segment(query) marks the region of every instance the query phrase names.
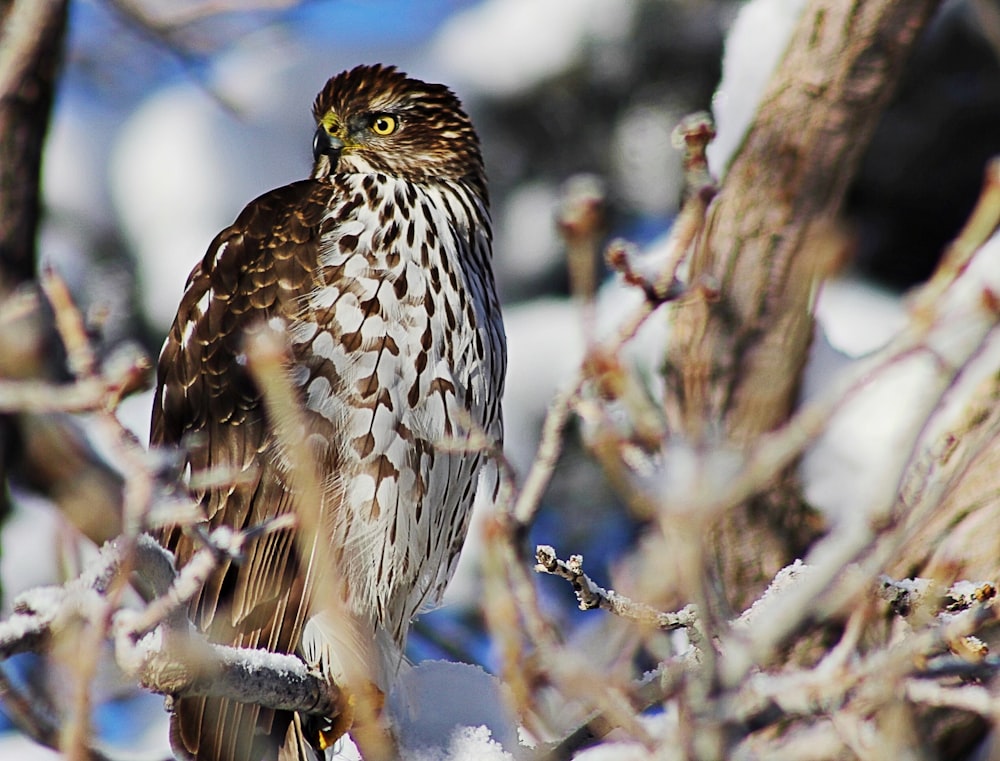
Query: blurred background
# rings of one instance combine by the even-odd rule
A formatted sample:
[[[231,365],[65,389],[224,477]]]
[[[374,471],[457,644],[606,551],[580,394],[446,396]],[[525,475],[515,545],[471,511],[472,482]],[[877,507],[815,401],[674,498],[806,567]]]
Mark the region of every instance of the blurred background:
[[[672,128],[689,112],[710,109],[722,71],[724,38],[745,4],[729,0],[139,0],[72,0],[64,65],[42,170],[46,216],[40,233],[40,259],[66,277],[82,308],[101,328],[94,334],[103,353],[131,340],[155,359],[189,273],[217,232],[232,221],[247,202],[270,188],[307,176],[311,163],[312,99],[329,76],[360,63],[388,62],[421,79],[446,83],[460,95],[481,134],[491,186],[495,235],[495,267],[504,303],[511,363],[505,407],[508,457],[521,474],[531,461],[547,402],[577,366],[585,341],[577,307],[567,296],[567,274],[553,216],[563,182],[577,173],[593,173],[605,184],[610,210],[609,234],[653,250],[669,228],[681,195],[680,157],[669,141]],[[892,320],[898,294],[924,278],[975,202],[985,161],[1000,150],[1000,1],[948,0],[911,63],[850,193],[845,222],[852,255],[844,274],[863,283],[876,311],[853,312],[856,336]],[[610,585],[615,562],[639,531],[571,430],[532,540],[555,545],[563,554],[582,553],[595,580]],[[25,587],[62,580],[80,554],[79,538],[52,506],[25,487],[15,489],[16,510],[3,527],[0,563],[5,605]],[[737,125],[749,112],[803,1],[759,0],[726,64],[727,86],[715,99]],[[411,656],[496,665],[480,621],[473,536],[445,608],[422,617],[412,636]],[[96,728],[110,744],[163,753],[165,716],[159,697],[137,695],[110,672],[102,685]],[[562,582],[540,580],[547,609],[583,642],[600,617],[575,612],[575,602]],[[120,415],[143,441],[148,436],[149,394],[128,398]],[[606,322],[626,308],[632,295],[610,282],[600,295],[600,312]],[[38,661],[24,657],[11,666],[20,680],[59,679]],[[834,348],[851,355],[867,349],[846,338]],[[637,364],[656,358],[641,342],[633,350]],[[663,326],[653,325],[643,341],[661,342]],[[738,146],[740,128],[729,126],[725,139]]]

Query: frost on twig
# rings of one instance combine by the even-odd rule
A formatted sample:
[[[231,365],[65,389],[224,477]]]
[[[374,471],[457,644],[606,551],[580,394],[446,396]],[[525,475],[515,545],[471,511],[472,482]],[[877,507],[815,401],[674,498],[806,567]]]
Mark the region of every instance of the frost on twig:
[[[712,658],[691,657],[691,650],[672,657],[634,683],[633,698],[640,710],[676,699],[695,702],[711,725],[741,727],[744,734],[735,757],[753,748],[769,758],[771,753],[789,752],[788,758],[800,758],[788,749],[804,726],[792,723],[799,718],[813,722],[836,715],[838,722],[867,724],[893,706],[902,692],[914,706],[947,707],[991,718],[1000,707],[1000,697],[991,689],[955,680],[992,680],[1000,671],[1000,659],[992,655],[979,635],[999,619],[993,584],[961,582],[936,593],[933,580],[883,578],[867,592],[866,604],[856,608],[838,641],[814,665],[773,669],[759,668],[732,683],[722,682],[715,698],[699,697],[689,689],[710,673]],[[730,623],[732,635],[714,640],[712,650],[700,653],[724,661],[760,649],[755,640],[769,638],[769,621],[778,616],[797,620],[799,612],[789,607],[797,587],[801,586],[815,570],[797,561],[778,573],[760,599]],[[553,573],[572,582],[583,607],[612,609],[603,602],[609,595],[583,574],[579,557],[560,561],[548,546],[537,549],[537,571]],[[908,627],[895,639],[882,645],[862,647],[863,628],[870,624],[871,608],[880,597],[894,614],[907,617]],[[547,750],[543,758],[558,758],[580,744],[598,726],[590,722]],[[769,738],[758,730],[785,724],[787,733]],[[872,740],[882,749],[895,747],[891,739],[875,734]],[[672,743],[670,731],[658,743]]]
[[[602,608],[631,621],[667,630],[695,627],[697,620],[697,612],[694,605],[688,605],[676,612],[660,612],[650,606],[632,600],[611,590],[604,589],[591,580],[583,570],[583,556],[574,554],[567,562],[558,558],[554,549],[547,545],[537,545],[535,571],[558,576],[570,582],[577,597],[581,611]]]

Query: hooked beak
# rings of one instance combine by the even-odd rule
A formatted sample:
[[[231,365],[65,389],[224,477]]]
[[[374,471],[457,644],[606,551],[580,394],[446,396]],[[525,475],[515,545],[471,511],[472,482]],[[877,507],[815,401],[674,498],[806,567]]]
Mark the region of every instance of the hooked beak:
[[[336,168],[341,152],[344,147],[344,142],[339,138],[328,133],[323,125],[319,125],[314,135],[313,146],[314,161],[318,161],[324,155],[329,157],[331,169]]]

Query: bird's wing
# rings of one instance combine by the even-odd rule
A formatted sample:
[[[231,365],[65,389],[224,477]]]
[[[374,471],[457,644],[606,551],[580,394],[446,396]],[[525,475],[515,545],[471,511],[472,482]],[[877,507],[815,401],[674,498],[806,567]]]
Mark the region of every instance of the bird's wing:
[[[309,289],[315,275],[319,232],[331,191],[330,184],[306,180],[269,192],[249,204],[233,225],[219,234],[192,275],[159,360],[157,393],[153,408],[151,445],[185,447],[191,473],[231,478],[232,483],[198,492],[210,529],[224,524],[240,531],[292,510],[294,501],[283,476],[259,394],[248,374],[242,350],[245,333],[273,317],[293,319],[301,294]],[[289,653],[297,647],[306,611],[304,579],[291,529],[266,534],[250,542],[240,565],[224,559],[191,604],[191,619],[217,643]],[[176,701],[174,736],[184,750],[201,761],[245,761],[276,757],[274,746],[283,738],[291,716],[227,700],[197,698]],[[162,539],[183,566],[198,548],[198,541],[189,533],[176,528],[165,532]],[[297,750],[289,758],[302,758]]]

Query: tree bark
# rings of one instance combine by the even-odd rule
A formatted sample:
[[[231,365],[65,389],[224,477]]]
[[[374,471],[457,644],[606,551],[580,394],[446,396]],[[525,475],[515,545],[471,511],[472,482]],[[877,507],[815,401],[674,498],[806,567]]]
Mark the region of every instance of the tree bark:
[[[40,214],[40,173],[42,154],[60,63],[67,16],[67,0],[0,0],[0,18],[2,22],[0,53],[0,297],[7,295],[20,284],[33,279],[36,271],[35,240]]]
[[[0,0],[0,378],[31,379],[66,375],[59,363],[59,340],[36,281],[37,265],[36,237],[42,213],[41,192],[41,162],[59,73],[67,20],[67,0]],[[120,529],[121,479],[96,457],[75,423],[63,415],[22,413],[0,416],[0,523],[9,508],[8,482],[13,478],[40,491],[60,506],[70,521],[98,543],[117,535]]]
[[[19,286],[33,279],[36,267],[35,240],[40,212],[40,172],[42,151],[51,109],[66,20],[66,0],[0,0],[0,306],[6,304]],[[41,334],[36,313],[10,318],[8,310],[3,310],[0,322],[0,376],[34,374],[42,361]],[[21,446],[16,416],[0,416],[0,525],[9,511],[8,474]]]
[[[690,283],[705,285],[697,296],[676,310],[668,357],[668,412],[672,425],[696,446],[750,446],[757,435],[781,426],[792,411],[813,331],[812,305],[816,289],[838,248],[835,223],[846,190],[916,39],[939,4],[939,0],[814,0],[806,7],[784,58],[766,90],[756,118],[710,210],[706,230],[691,258]],[[817,524],[787,478],[769,493],[728,513],[717,528],[714,550],[731,603],[740,608],[759,593],[767,580],[804,548],[815,535]]]

